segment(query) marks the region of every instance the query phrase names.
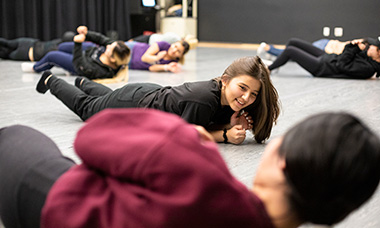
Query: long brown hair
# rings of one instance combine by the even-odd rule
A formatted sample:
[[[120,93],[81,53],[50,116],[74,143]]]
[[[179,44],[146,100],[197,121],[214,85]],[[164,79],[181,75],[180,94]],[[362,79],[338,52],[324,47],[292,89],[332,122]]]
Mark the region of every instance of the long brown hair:
[[[184,48],[184,50],[183,55],[179,58],[178,62],[181,64],[184,64],[185,60],[185,57],[184,57],[187,52],[189,51],[190,47],[190,46],[188,42],[184,40],[180,40],[182,41],[178,41]]]
[[[216,78],[215,81],[221,81],[222,78],[226,78],[229,82],[233,78],[242,75],[247,75],[257,79],[261,83],[261,87],[255,102],[246,108],[245,109],[253,119],[253,125],[252,132],[256,141],[260,143],[269,138],[270,136],[273,125],[275,124],[280,113],[280,104],[277,91],[270,80],[270,72],[266,66],[258,56],[253,57],[244,57],[236,60],[224,71],[223,76]]]

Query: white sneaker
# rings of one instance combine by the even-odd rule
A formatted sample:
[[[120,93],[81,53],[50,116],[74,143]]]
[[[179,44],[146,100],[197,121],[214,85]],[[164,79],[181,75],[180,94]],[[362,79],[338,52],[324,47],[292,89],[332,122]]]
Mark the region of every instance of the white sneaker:
[[[257,50],[257,56],[260,56],[258,57],[263,58],[263,55],[266,53],[265,48],[267,44],[265,42],[261,42]]]
[[[24,62],[21,64],[21,68],[23,72],[30,73],[35,73],[34,68],[33,70],[34,63],[30,62]]]
[[[261,59],[263,63],[267,65],[268,66],[270,66],[273,62],[273,61],[265,59]]]
[[[279,56],[277,56],[267,53],[266,58],[267,59],[271,61],[277,60],[275,59]]]

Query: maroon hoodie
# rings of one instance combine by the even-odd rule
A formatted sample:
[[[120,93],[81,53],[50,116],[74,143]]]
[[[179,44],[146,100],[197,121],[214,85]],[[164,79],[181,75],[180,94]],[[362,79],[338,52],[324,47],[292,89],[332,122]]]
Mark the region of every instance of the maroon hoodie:
[[[77,153],[83,163],[72,168],[57,180],[50,191],[43,209],[41,221],[42,227],[61,228],[82,228],[87,227],[118,228],[161,227],[165,228],[204,227],[241,227],[272,228],[272,224],[262,202],[249,190],[232,176],[221,156],[215,143],[202,141],[194,127],[175,115],[151,109],[110,109],[101,112],[90,118],[78,132],[74,145]]]

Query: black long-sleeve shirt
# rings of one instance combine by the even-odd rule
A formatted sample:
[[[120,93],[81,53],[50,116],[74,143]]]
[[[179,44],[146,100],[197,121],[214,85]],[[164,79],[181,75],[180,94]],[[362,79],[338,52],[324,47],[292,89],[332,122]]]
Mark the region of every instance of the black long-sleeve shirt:
[[[366,79],[372,77],[376,72],[378,77],[380,74],[380,64],[367,56],[366,50],[363,51],[357,46],[350,43],[345,46],[343,53],[339,55],[333,54],[324,54],[321,60],[319,70],[314,76],[319,77],[328,77],[345,78],[362,79]]]
[[[86,36],[86,41],[90,41],[99,45],[99,46],[88,48],[84,53],[82,50],[82,43],[75,43],[73,55],[73,64],[75,69],[79,75],[83,75],[90,79],[105,78],[110,78],[114,77],[120,68],[116,69],[116,70],[107,65],[103,64],[99,59],[100,55],[105,52],[105,46],[115,41],[101,34],[89,30]]]
[[[157,109],[176,114],[180,116],[188,122],[206,127],[212,124],[229,124],[231,115],[235,112],[228,106],[222,107],[220,101],[221,92],[217,82],[213,80],[208,80],[210,81],[189,82],[179,86],[169,86],[153,91],[142,98],[139,103],[139,107],[144,107]]]

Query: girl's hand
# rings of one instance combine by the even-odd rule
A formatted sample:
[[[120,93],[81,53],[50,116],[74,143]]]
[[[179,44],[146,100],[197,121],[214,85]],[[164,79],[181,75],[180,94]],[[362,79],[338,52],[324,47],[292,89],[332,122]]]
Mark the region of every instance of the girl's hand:
[[[77,43],[81,43],[85,41],[86,36],[83,34],[79,34],[75,36],[74,35],[73,41]]]
[[[158,61],[164,58],[167,53],[167,51],[161,51],[157,53],[156,58],[157,56],[157,61]]]
[[[366,48],[366,44],[363,43],[364,40],[362,39],[354,39],[356,40],[352,40],[351,43],[351,44],[355,45],[359,45],[357,46],[361,49],[359,50],[364,50]]]
[[[366,44],[362,43],[358,43],[358,46],[360,50],[364,50],[367,46]]]
[[[88,29],[86,26],[80,26],[77,28],[77,32],[80,34],[87,35]]]
[[[253,128],[252,124],[253,122],[252,117],[248,115],[248,112],[246,112],[243,110],[241,115],[239,116],[240,111],[235,112],[231,117],[230,121],[230,125],[233,126],[238,125],[242,125],[243,128],[247,130],[249,130]]]
[[[356,44],[362,43],[363,41],[363,39],[354,39],[356,40],[352,40],[351,43],[355,45]]]
[[[180,71],[181,70],[181,66],[176,62],[172,62],[168,64],[167,65],[167,70],[171,72],[176,73]]]
[[[243,128],[242,125],[236,125],[234,126],[228,130],[226,134],[227,134],[228,142],[232,143],[233,144],[240,144],[245,140],[246,134],[246,129]]]

